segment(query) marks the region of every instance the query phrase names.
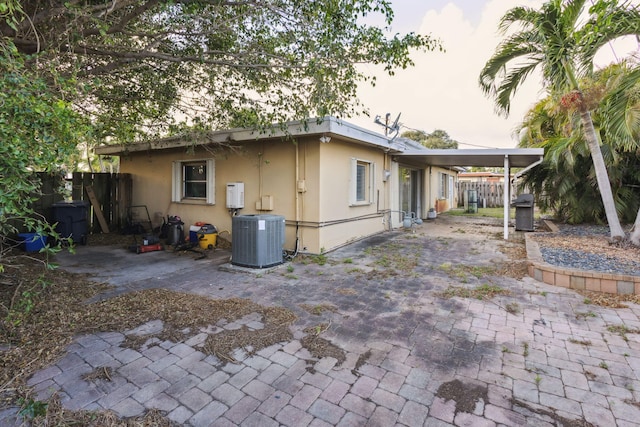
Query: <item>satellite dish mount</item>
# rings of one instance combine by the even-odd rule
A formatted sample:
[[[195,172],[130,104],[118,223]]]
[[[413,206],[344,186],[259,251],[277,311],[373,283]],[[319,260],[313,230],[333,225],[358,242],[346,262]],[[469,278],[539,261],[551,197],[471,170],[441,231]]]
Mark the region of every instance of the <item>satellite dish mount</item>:
[[[375,118],[373,122],[384,127],[384,133],[386,137],[392,135],[390,141],[392,141],[396,138],[398,134],[400,129],[400,125],[399,121],[401,114],[400,112],[392,124],[389,123],[391,114],[387,113],[385,116],[385,120],[386,121],[382,122],[380,117],[378,114]]]

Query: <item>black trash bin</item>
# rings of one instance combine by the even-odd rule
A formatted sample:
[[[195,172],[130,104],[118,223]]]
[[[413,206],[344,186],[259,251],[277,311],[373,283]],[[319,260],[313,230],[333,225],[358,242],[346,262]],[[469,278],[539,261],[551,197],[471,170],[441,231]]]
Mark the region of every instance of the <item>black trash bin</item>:
[[[53,215],[53,219],[56,224],[56,232],[63,238],[71,238],[74,243],[80,243],[84,245],[87,243],[88,233],[88,219],[89,203],[81,200],[66,202],[57,202],[52,205]]]
[[[534,231],[534,198],[532,194],[521,194],[511,203],[511,207],[516,207],[515,220],[515,229],[521,231]]]

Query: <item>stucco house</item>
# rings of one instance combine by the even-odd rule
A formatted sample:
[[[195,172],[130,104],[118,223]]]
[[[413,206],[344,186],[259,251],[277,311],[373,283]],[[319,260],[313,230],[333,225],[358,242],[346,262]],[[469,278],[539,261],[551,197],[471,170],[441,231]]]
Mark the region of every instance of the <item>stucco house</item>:
[[[270,214],[285,216],[285,249],[309,253],[329,251],[359,239],[401,226],[405,214],[426,219],[430,208],[435,208],[437,200],[447,199],[454,207],[456,170],[455,164],[439,166],[416,156],[402,157],[408,153],[426,154],[433,152],[410,140],[389,137],[356,126],[332,117],[326,117],[320,120],[287,123],[286,129],[275,127],[270,132],[262,133],[245,129],[236,129],[214,132],[210,137],[211,146],[173,138],[150,143],[100,147],[95,151],[100,155],[120,155],[120,171],[133,175],[133,205],[146,205],[156,227],[168,215],[179,216],[186,225],[202,222],[213,224],[221,233],[226,230],[232,233],[233,215]],[[225,143],[233,148],[211,150],[215,143]]]

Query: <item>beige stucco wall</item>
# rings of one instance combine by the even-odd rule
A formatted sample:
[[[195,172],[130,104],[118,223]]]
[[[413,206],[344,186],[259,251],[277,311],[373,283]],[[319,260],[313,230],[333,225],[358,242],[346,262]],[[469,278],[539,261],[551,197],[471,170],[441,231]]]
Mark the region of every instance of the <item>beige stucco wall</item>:
[[[439,172],[453,177],[453,195],[451,198],[447,198],[447,210],[457,206],[457,188],[456,184],[457,176],[457,171],[439,167],[427,167],[424,174],[424,189],[425,187],[424,197],[425,203],[423,203],[424,210],[423,214],[423,218],[427,218],[427,211],[431,208],[436,208],[437,201],[439,198]]]
[[[315,136],[296,142],[276,140],[245,143],[239,151],[218,152],[214,155],[201,148],[187,150],[183,148],[130,153],[121,157],[121,172],[133,174],[133,204],[147,206],[155,226],[160,225],[163,217],[178,215],[185,223],[185,228],[197,221],[215,224],[222,237],[230,238],[224,231],[231,232],[232,217],[226,206],[226,183],[231,182],[245,182],[245,208],[238,211],[239,215],[266,213],[284,216],[287,222],[285,249],[294,250],[296,240],[296,222],[298,226],[299,250],[313,253],[336,248],[349,242],[384,230],[383,215],[377,213],[389,208],[389,182],[383,182],[383,169],[391,167],[382,150],[333,138],[329,143],[321,144]],[[201,160],[215,157],[215,205],[188,201],[174,204],[171,200],[172,165],[174,161]],[[375,163],[375,184],[374,199],[371,204],[360,206],[349,206],[349,194],[351,157]],[[263,196],[273,196],[273,211],[260,211],[256,209],[256,203]],[[371,216],[367,219],[353,220],[362,216]]]

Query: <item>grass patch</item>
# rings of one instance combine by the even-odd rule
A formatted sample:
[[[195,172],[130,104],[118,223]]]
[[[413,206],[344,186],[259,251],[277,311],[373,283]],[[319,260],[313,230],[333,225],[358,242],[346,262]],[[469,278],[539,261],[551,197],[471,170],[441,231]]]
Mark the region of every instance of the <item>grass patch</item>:
[[[444,263],[438,266],[438,269],[448,274],[450,277],[459,279],[465,282],[472,276],[478,279],[491,275],[496,274],[496,268],[489,266],[468,266],[461,264],[453,265],[450,263]]]
[[[316,264],[322,266],[328,262],[328,258],[326,254],[323,253],[319,254],[310,254],[298,255],[297,259],[301,264],[305,265],[312,264]]]
[[[441,213],[440,215],[460,216],[471,217],[479,217],[504,218],[504,209],[501,207],[494,208],[478,208],[478,213],[470,213],[462,209],[452,209],[446,212]],[[515,208],[512,208],[508,211],[511,218],[515,217]]]
[[[629,341],[628,340],[627,334],[640,334],[640,329],[636,328],[630,328],[623,324],[619,325],[611,325],[607,327],[607,331],[620,335],[625,341]]]
[[[473,288],[450,286],[440,294],[441,297],[448,298],[458,297],[465,298],[473,298],[481,300],[484,299],[490,299],[498,295],[509,295],[510,291],[495,285],[483,284],[483,285]]]

